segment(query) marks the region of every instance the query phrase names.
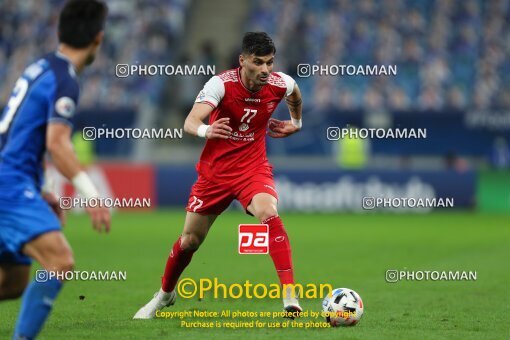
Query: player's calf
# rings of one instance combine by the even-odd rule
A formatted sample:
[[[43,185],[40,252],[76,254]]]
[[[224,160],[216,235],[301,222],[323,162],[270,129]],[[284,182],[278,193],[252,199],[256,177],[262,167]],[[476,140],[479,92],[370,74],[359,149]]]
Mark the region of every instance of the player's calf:
[[[26,287],[26,285],[22,285],[24,286],[0,286],[0,301],[7,300],[16,299],[22,296],[23,292]]]
[[[66,240],[61,232],[49,232],[26,244],[23,250],[24,253],[39,262],[44,269],[57,273],[64,273],[74,270],[74,258],[73,253]]]
[[[29,265],[4,265],[0,267],[0,300],[4,300],[15,299],[20,298],[28,283],[30,267]]]
[[[5,300],[16,299],[22,296],[23,293],[27,285],[27,283],[20,285],[16,285],[2,284],[0,287],[0,300]]]
[[[290,284],[294,284],[292,257],[290,244],[288,236],[281,219],[278,215],[276,207],[276,198],[266,193],[261,193],[254,196],[247,209],[264,224],[267,224],[269,228],[269,253],[275,266],[280,282],[283,287]],[[288,296],[283,297],[283,302],[285,310],[299,311],[301,309],[296,295]]]
[[[53,276],[49,275],[46,280],[42,281],[35,280],[30,283],[23,297],[21,309],[16,325],[14,338],[35,338],[41,329],[51,311],[53,304],[59,293],[62,287],[62,281]],[[52,231],[44,234],[26,244],[23,249],[24,253],[38,261],[46,270],[62,273],[74,270],[74,259],[70,248],[62,233],[58,231]]]

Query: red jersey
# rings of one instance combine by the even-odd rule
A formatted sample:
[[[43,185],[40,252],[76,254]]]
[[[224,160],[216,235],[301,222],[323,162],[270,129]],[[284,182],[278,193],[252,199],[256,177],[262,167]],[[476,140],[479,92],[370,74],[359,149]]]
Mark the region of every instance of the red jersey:
[[[240,68],[226,71],[210,79],[199,94],[195,102],[208,104],[214,108],[209,119],[209,125],[221,118],[230,117],[229,126],[234,130],[228,139],[208,139],[204,148],[197,166],[197,172],[210,180],[217,182],[228,181],[250,173],[257,169],[270,168],[266,153],[266,128],[270,117],[281,100],[293,92],[295,81],[289,76],[280,72],[274,72],[269,75],[268,82],[260,90],[253,92],[247,89],[241,81]]]

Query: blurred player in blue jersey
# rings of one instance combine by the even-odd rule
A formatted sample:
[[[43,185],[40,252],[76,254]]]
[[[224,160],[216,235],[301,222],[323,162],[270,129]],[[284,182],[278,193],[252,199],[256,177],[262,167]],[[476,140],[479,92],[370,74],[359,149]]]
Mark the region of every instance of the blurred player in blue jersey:
[[[54,300],[62,287],[62,282],[55,277],[40,277],[28,285],[31,261],[36,259],[47,272],[63,273],[73,270],[74,263],[73,254],[61,230],[65,218],[55,195],[45,189],[43,162],[47,150],[56,168],[71,181],[79,193],[86,198],[98,197],[98,191],[77,160],[71,141],[73,116],[78,102],[79,88],[76,77],[87,65],[91,64],[102,41],[107,8],[104,3],[94,0],[74,0],[67,3],[60,14],[58,28],[59,43],[58,50],[45,56],[27,67],[17,82],[0,119],[0,300],[13,299],[24,295],[14,334],[14,339],[31,339],[37,336],[49,314]],[[95,230],[110,229],[110,213],[105,207],[87,208]]]

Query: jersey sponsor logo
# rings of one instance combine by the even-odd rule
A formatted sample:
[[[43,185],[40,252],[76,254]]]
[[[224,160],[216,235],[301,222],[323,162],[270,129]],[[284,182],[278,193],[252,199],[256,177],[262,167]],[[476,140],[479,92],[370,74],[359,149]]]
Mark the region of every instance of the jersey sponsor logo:
[[[248,102],[261,102],[261,99],[257,98],[245,98],[245,101]]]
[[[76,106],[74,100],[69,97],[60,97],[56,102],[55,107],[55,111],[60,115],[66,118],[69,118],[73,116]]]
[[[255,140],[254,137],[254,132],[247,133],[245,134],[235,131],[229,136],[229,140],[230,139],[234,141],[245,142],[252,142]]]
[[[193,196],[193,200],[190,204],[188,208],[193,210],[193,212],[195,212],[203,205],[203,201],[199,199],[195,196]]]
[[[238,244],[239,254],[268,254],[269,250],[269,228],[267,224],[239,224],[238,240]]]

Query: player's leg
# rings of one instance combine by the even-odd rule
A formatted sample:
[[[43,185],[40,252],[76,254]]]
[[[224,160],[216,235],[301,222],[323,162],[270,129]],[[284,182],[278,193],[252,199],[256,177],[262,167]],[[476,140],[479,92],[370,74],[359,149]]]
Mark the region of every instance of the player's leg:
[[[193,255],[205,238],[210,228],[218,215],[219,215],[227,208],[234,198],[234,194],[230,192],[229,188],[223,185],[212,182],[199,175],[198,181],[192,187],[188,202],[186,209],[187,213],[183,231],[181,235],[174,244],[167,261],[162,279],[162,284],[160,289],[148,303],[135,314],[134,319],[150,319],[155,317],[157,311],[167,306],[174,304],[176,297],[174,289],[179,277],[190,262]]]
[[[17,321],[14,339],[30,339],[35,338],[42,328],[52,308],[52,304],[62,287],[62,282],[55,277],[45,276],[43,280],[40,276],[30,284],[25,291],[19,316]],[[74,267],[74,261],[72,252],[63,234],[59,231],[50,231],[39,236],[25,244],[22,251],[26,255],[38,261],[45,270],[64,273],[68,271],[72,271]]]
[[[218,215],[203,215],[193,212],[187,212],[186,218],[182,234],[175,242],[167,260],[160,290],[154,295],[153,299],[143,307],[135,314],[134,319],[150,319],[155,317],[157,311],[163,308],[174,304],[176,298],[175,287],[180,276],[184,270],[190,263],[193,255],[205,239],[209,230]]]
[[[270,255],[273,261],[282,285],[294,283],[293,269],[291,255],[291,249],[289,239],[281,219],[278,215],[277,208],[277,199],[273,196],[267,193],[259,193],[254,195],[247,209],[250,213],[254,215],[261,223],[268,224],[269,228],[269,249]]]
[[[25,289],[28,283],[30,272],[30,265],[22,264],[6,264],[0,264],[0,300],[16,299],[20,297]]]
[[[277,195],[271,174],[269,172],[253,176],[251,184],[243,188],[238,195],[238,199],[248,212],[256,217],[260,222],[268,225],[269,229],[269,253],[272,259],[281,284],[284,289],[283,303],[285,310],[292,313],[302,311],[297,298],[298,292],[294,291],[293,284],[295,283],[294,278],[291,247],[290,242],[282,221],[278,214],[277,207]]]
[[[168,293],[173,291],[178,280],[183,271],[191,261],[193,255],[205,239],[210,228],[217,217],[217,215],[202,215],[192,212],[187,212],[184,226],[182,234],[175,242],[167,261],[162,282],[161,291]]]

